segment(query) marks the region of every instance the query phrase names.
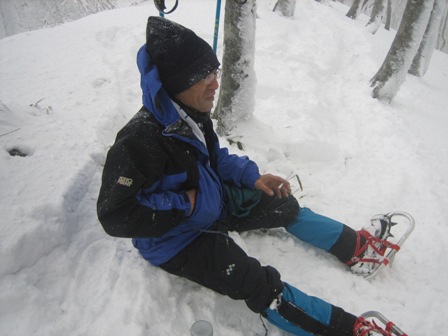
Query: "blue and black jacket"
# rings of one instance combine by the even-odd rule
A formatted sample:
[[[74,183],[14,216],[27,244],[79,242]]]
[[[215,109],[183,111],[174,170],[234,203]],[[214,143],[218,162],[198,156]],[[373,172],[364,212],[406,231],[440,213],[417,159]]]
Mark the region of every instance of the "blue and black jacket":
[[[108,153],[103,172],[102,183],[97,206],[98,217],[105,231],[112,236],[133,238],[133,244],[146,259],[156,266],[166,262],[184,248],[205,230],[226,215],[225,198],[223,183],[254,189],[254,184],[260,175],[257,165],[246,157],[229,154],[227,148],[220,148],[217,135],[213,130],[212,121],[208,119],[203,126],[205,134],[206,144],[197,139],[188,123],[181,118],[172,101],[162,86],[156,66],[152,64],[147,50],[143,46],[138,53],[137,61],[141,76],[141,85],[143,93],[143,107],[119,132],[115,142]],[[194,211],[190,216],[191,206],[185,191],[190,189],[197,189]]]

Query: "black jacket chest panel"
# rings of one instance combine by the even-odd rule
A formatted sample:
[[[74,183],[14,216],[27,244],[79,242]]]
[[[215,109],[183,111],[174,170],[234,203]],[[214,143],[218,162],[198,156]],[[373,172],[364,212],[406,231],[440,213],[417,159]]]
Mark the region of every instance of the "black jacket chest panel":
[[[149,184],[153,183],[154,175],[157,171],[156,178],[160,178],[164,175],[174,175],[186,172],[188,177],[185,187],[186,190],[198,186],[198,170],[197,165],[199,154],[198,149],[192,145],[176,137],[174,133],[169,136],[163,134],[164,128],[154,117],[153,115],[144,109],[141,109],[122,131],[127,134],[119,135],[118,138],[122,136],[127,141],[135,141],[140,144],[137,146],[128,146],[139,152],[134,154],[138,159],[135,163],[138,169],[148,180]]]

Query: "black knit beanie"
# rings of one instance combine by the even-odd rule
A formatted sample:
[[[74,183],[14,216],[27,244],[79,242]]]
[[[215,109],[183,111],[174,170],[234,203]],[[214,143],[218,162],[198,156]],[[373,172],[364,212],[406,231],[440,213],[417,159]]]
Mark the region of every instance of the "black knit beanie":
[[[211,72],[219,68],[220,64],[215,54],[209,44],[199,37],[191,30],[176,23],[162,17],[148,17],[146,36],[146,47],[151,57],[151,61],[157,66],[163,86],[170,95],[174,95],[187,89],[200,80],[205,78]]]

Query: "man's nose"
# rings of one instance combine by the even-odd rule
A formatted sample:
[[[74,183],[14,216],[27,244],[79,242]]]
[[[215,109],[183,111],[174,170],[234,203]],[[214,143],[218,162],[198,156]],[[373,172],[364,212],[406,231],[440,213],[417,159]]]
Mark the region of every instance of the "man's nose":
[[[215,90],[219,88],[219,83],[216,77],[215,77],[211,83],[210,82],[209,88]]]

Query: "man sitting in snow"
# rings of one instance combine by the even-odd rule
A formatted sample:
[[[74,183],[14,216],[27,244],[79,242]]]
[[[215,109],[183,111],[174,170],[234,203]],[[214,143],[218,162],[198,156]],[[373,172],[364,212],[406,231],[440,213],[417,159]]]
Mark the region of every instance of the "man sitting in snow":
[[[147,27],[146,44],[139,50],[137,59],[143,93],[143,107],[118,134],[115,143],[109,151],[104,169],[98,204],[98,217],[106,232],[113,236],[133,238],[133,244],[146,260],[168,272],[186,278],[233,299],[244,300],[253,312],[260,313],[273,324],[296,335],[392,335],[374,324],[315,297],[311,297],[282,280],[278,271],[270,266],[261,266],[259,261],[247,255],[227,234],[229,230],[240,232],[250,230],[283,227],[294,236],[333,255],[357,273],[369,273],[372,265],[364,259],[370,259],[370,245],[375,236],[385,240],[389,234],[390,224],[387,217],[374,220],[367,230],[356,231],[343,224],[300,207],[297,201],[290,193],[290,186],[287,180],[270,174],[260,175],[257,165],[248,158],[229,154],[227,149],[220,147],[210,117],[218,82],[220,64],[211,47],[191,30],[161,17],[149,17]]]

